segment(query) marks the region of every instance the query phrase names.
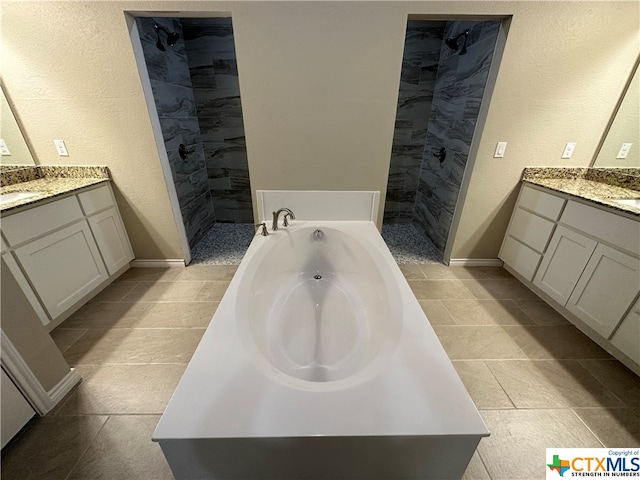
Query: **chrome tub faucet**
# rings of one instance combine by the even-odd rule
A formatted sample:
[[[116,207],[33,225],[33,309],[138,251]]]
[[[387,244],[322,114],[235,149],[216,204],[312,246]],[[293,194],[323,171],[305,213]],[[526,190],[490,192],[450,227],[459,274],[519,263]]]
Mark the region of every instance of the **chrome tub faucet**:
[[[296,218],[294,214],[290,209],[286,208],[282,208],[276,211],[273,211],[273,216],[272,229],[273,231],[278,230],[278,220],[279,216],[282,212],[286,212],[284,218],[283,226],[288,226],[287,215],[292,219]]]

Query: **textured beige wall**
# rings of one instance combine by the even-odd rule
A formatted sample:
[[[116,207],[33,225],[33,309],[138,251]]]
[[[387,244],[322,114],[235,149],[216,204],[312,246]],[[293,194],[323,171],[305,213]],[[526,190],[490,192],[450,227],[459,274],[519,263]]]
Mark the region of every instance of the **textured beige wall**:
[[[525,166],[588,166],[594,157],[604,129],[627,81],[640,47],[640,2],[521,2],[513,6],[513,19],[509,31],[505,50],[471,180],[451,258],[496,258],[517,195],[518,181]],[[565,142],[578,142],[572,160],[560,159]],[[492,158],[497,141],[509,142],[504,159]]]
[[[4,83],[32,143],[38,162],[42,164],[107,165],[113,177],[115,193],[136,257],[140,259],[182,258],[183,254],[172,213],[138,73],[123,10],[123,2],[6,2],[2,1],[2,74]],[[52,139],[64,139],[70,157],[58,157]]]
[[[452,253],[452,258],[495,258],[514,202],[514,193],[524,165],[589,165],[639,49],[640,4],[636,1],[492,2],[427,1],[421,2],[102,2],[98,1],[24,2],[2,1],[3,79],[42,164],[107,164],[113,174],[119,202],[137,259],[183,257],[168,198],[123,11],[171,11],[171,16],[218,11],[230,12],[233,17],[252,189],[309,189],[386,190],[406,18],[409,13],[450,18],[464,14],[513,16],[500,69]],[[67,160],[57,156],[51,142],[55,137],[65,139],[71,155]],[[572,160],[560,160],[561,150],[568,140],[579,143]],[[509,142],[505,159],[491,158],[497,140]]]

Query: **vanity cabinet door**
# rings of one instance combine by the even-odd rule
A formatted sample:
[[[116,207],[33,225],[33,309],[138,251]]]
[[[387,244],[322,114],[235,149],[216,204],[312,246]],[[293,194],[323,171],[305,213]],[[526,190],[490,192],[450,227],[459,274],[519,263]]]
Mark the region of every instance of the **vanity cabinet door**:
[[[123,226],[119,214],[115,208],[110,208],[107,210],[92,216],[88,219],[90,226],[109,274],[112,275],[127,264],[134,258]]]
[[[620,325],[614,334],[611,340],[612,344],[624,353],[636,363],[640,365],[640,298],[632,308]]]
[[[13,251],[51,318],[55,318],[73,305],[107,279],[108,275],[89,227],[86,221],[81,221],[38,239]]]
[[[576,315],[588,325],[605,338],[609,337],[637,295],[640,288],[640,263],[638,259],[603,244],[598,244],[566,305],[567,309]]]
[[[503,243],[499,256],[503,261],[506,264],[528,281],[531,281],[542,256],[534,250],[522,243],[507,235]]]
[[[560,304],[565,306],[576,284],[596,247],[596,241],[565,227],[559,225],[556,229],[534,279],[533,283]]]

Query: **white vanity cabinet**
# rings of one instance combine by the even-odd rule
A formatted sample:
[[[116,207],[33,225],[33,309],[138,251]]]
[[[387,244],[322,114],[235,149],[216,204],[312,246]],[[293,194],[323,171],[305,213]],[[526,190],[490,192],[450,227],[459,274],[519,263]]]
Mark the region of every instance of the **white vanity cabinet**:
[[[598,242],[579,233],[562,226],[558,226],[532,283],[537,286],[560,304],[565,305],[591,256]]]
[[[45,315],[40,314],[42,322],[51,329],[55,326],[92,294],[108,283],[110,278],[124,268],[134,257],[109,184],[104,184],[4,217],[2,221],[2,231],[16,264],[17,274],[23,274],[28,287],[32,288],[34,295],[30,298],[36,310],[45,311]]]
[[[109,188],[107,186],[81,193],[77,196],[87,219],[103,259],[109,275],[113,275],[133,259],[133,254],[122,222]]]
[[[638,299],[618,328],[611,339],[611,343],[635,362],[640,365],[640,299]]]
[[[500,252],[506,268],[594,340],[640,373],[640,308],[637,302],[640,292],[640,220],[608,209],[592,206],[563,194],[525,184],[524,183]],[[531,204],[530,198],[540,198],[536,205]],[[628,363],[629,358],[635,365]]]
[[[563,255],[558,256],[551,252],[545,253],[545,259],[550,258],[550,268],[555,265],[556,270],[563,267],[574,274],[572,278],[568,278],[566,290],[570,295],[556,300],[604,338],[608,339],[631,305],[640,291],[640,222],[594,207],[570,200],[562,214],[557,232],[562,228],[566,232],[572,232],[572,245],[564,250]],[[541,277],[540,271],[533,283],[546,291],[536,280]]]
[[[43,304],[52,319],[56,318],[108,278],[106,270],[88,224],[81,221],[32,241],[16,249],[14,253]]]
[[[555,228],[555,224],[565,204],[565,200],[541,191],[525,186],[521,191],[517,205],[515,209],[499,257],[528,281],[532,280],[544,252]]]
[[[598,243],[591,257],[577,283],[566,305],[567,309],[581,319],[603,337],[608,338],[625,314],[637,295],[640,288],[640,260],[604,244]],[[640,336],[636,336],[637,342],[640,346]]]

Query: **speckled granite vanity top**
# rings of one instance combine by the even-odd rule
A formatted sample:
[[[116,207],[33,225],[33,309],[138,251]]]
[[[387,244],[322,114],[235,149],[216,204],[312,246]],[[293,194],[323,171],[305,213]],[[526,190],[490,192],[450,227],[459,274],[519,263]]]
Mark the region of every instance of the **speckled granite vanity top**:
[[[0,196],[16,193],[24,193],[23,197],[10,201],[6,201],[0,204],[0,213],[5,214],[14,209],[50,198],[72,192],[76,190],[110,180],[110,176],[107,167],[65,166],[33,166],[14,170],[0,171]]]
[[[640,169],[590,168],[559,168],[529,167],[524,170],[522,181],[541,186],[603,205],[625,212],[640,216],[640,209],[630,205],[626,205],[613,201],[619,199],[640,199]]]

